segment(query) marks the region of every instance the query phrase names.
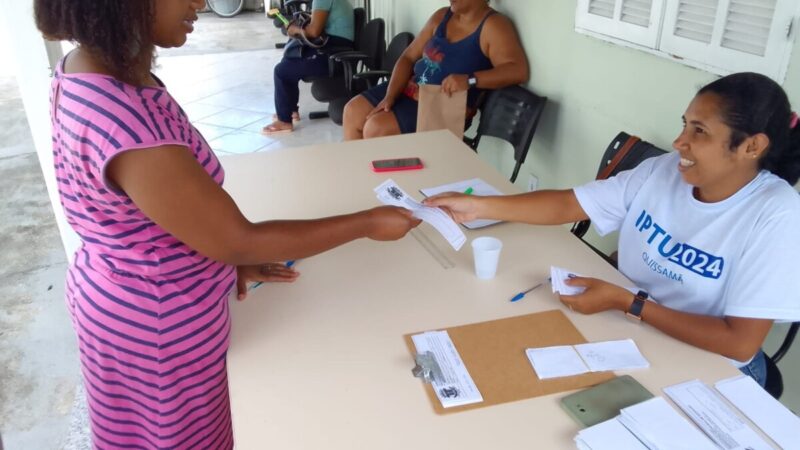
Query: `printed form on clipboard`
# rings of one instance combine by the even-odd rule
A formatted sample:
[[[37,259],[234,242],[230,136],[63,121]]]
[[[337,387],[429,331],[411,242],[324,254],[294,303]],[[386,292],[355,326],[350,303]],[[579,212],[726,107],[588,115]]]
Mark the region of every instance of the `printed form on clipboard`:
[[[418,353],[432,352],[444,376],[444,380],[433,380],[432,386],[437,397],[444,408],[482,402],[483,398],[464,364],[447,331],[431,331],[411,336]]]
[[[479,178],[475,178],[466,180],[429,188],[420,189],[420,192],[427,197],[447,192],[452,192],[463,193],[471,188],[471,195],[481,196],[504,195],[499,190]],[[461,224],[468,229],[476,229],[499,223],[502,221],[493,220],[479,219]]]

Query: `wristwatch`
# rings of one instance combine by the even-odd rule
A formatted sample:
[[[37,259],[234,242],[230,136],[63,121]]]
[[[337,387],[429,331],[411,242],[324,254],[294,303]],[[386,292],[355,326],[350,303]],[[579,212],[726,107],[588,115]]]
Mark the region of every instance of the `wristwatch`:
[[[474,73],[470,73],[468,76],[468,85],[469,87],[473,87],[477,85],[477,78],[476,78]]]
[[[649,295],[646,291],[640,290],[634,297],[633,301],[626,314],[627,317],[633,320],[640,322],[642,319],[641,315],[645,302],[649,296]]]

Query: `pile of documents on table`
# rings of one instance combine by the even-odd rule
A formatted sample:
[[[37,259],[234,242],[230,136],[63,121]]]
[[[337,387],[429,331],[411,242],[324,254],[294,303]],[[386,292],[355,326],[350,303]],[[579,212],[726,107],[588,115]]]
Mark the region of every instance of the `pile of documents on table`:
[[[684,449],[769,450],[775,448],[742,418],[723,398],[735,407],[776,444],[783,449],[800,449],[800,419],[771,396],[748,376],[739,376],[716,383],[718,394],[698,380],[691,381],[664,388],[664,392],[691,420],[694,424],[682,416],[663,397],[656,397],[622,409],[619,416],[580,431],[574,440],[580,450],[651,450]]]

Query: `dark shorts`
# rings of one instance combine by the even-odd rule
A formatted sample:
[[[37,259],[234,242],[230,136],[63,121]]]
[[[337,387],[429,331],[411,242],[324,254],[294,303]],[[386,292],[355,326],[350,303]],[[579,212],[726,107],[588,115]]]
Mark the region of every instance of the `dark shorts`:
[[[401,93],[397,99],[392,109],[398,123],[400,129],[402,134],[412,133],[416,132],[416,127],[418,107],[418,102]],[[386,94],[388,83],[382,83],[366,91],[361,93],[373,106],[377,106],[382,101]]]
[[[393,106],[392,111],[395,115],[402,134],[415,133],[416,129],[418,109],[418,102],[401,93]],[[388,87],[388,83],[383,83],[361,93],[373,106],[377,106],[384,98]],[[465,125],[464,130],[469,129],[472,123],[473,114],[465,120]]]

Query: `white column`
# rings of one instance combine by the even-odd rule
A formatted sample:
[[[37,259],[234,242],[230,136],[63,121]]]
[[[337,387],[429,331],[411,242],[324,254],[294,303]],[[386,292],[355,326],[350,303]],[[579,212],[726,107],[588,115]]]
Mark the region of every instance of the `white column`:
[[[383,18],[385,22],[387,44],[395,34],[395,0],[372,0],[371,2],[372,18]]]
[[[52,152],[50,115],[49,110],[49,93],[51,81],[52,65],[61,57],[61,48],[59,43],[45,41],[35,25],[33,17],[33,1],[0,0],[0,6],[3,12],[0,16],[0,27],[2,31],[0,37],[11,43],[12,63],[15,67],[16,77],[42,171],[67,257],[71,260],[80,242],[78,236],[69,226],[60,203],[56,183]]]

